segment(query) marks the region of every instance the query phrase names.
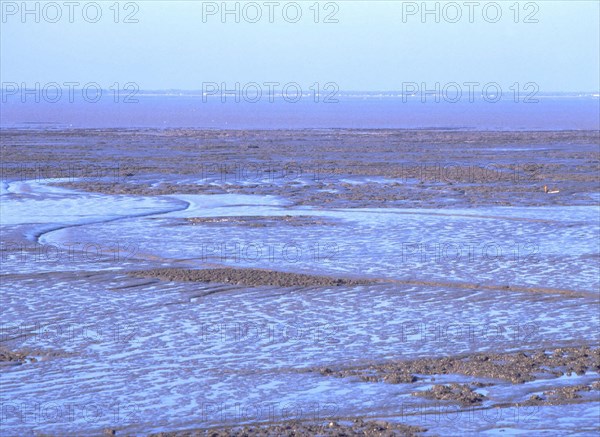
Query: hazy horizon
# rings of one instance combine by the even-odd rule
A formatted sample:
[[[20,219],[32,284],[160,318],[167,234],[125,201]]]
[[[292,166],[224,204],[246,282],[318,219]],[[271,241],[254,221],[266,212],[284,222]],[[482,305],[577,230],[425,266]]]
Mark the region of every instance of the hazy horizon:
[[[343,90],[377,91],[399,89],[404,82],[446,83],[455,82],[537,83],[540,90],[574,92],[600,89],[600,32],[598,26],[599,2],[575,1],[499,2],[476,2],[472,11],[461,2],[366,2],[360,1],[314,2],[274,2],[277,6],[271,11],[260,2],[188,2],[137,1],[118,4],[100,2],[98,9],[80,4],[71,11],[59,2],[59,8],[43,6],[49,2],[2,2],[1,47],[3,61],[0,70],[2,82],[34,83],[95,82],[104,88],[134,81],[140,88],[150,90],[197,90],[205,82],[298,82],[304,84],[335,82]]]

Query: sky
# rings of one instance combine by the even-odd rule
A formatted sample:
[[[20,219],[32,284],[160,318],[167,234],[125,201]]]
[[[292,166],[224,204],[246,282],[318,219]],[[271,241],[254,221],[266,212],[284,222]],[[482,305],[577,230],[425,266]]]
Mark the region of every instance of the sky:
[[[580,91],[597,92],[600,87],[600,10],[598,1],[497,1],[502,16],[497,18],[498,7],[484,1],[469,9],[465,2],[427,2],[427,8],[439,7],[439,14],[421,15],[422,2],[382,1],[311,1],[291,2],[227,2],[226,8],[239,8],[239,24],[234,13],[222,16],[223,2],[182,1],[153,1],[119,2],[76,2],[71,11],[65,2],[27,2],[27,8],[34,11],[22,16],[22,2],[1,1],[0,81],[32,84],[54,82],[98,83],[103,88],[134,81],[142,90],[161,89],[198,90],[204,82],[233,83],[296,82],[307,88],[314,83],[336,82],[341,90],[399,90],[406,82],[433,84],[455,82],[499,83],[505,88],[514,83],[536,83],[541,91]],[[298,10],[303,14],[294,22]]]

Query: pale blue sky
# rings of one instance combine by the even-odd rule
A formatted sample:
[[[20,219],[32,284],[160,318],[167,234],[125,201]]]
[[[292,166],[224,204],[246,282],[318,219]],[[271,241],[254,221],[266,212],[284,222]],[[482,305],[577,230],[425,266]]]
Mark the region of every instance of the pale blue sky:
[[[30,16],[24,24],[18,15],[5,17],[7,22],[1,23],[1,57],[0,70],[2,82],[97,82],[105,89],[113,83],[136,82],[141,89],[200,89],[203,82],[298,82],[304,86],[316,82],[337,82],[341,90],[398,90],[404,82],[498,82],[507,86],[515,82],[536,82],[542,91],[597,91],[599,87],[600,64],[599,1],[538,1],[537,24],[514,23],[511,6],[515,1],[500,1],[504,17],[497,23],[487,23],[477,9],[474,24],[465,17],[458,23],[421,23],[418,16],[410,17],[407,23],[402,23],[402,1],[338,1],[337,24],[314,23],[309,7],[315,1],[302,1],[303,19],[294,24],[285,22],[276,12],[274,24],[264,20],[255,24],[230,22],[222,25],[220,18],[211,17],[207,23],[202,23],[202,1],[138,1],[137,24],[114,23],[110,6],[115,1],[101,2],[104,17],[94,25],[83,20],[80,11],[75,11],[75,23],[69,23],[66,15],[57,23],[35,23]],[[528,2],[518,2],[522,8]]]

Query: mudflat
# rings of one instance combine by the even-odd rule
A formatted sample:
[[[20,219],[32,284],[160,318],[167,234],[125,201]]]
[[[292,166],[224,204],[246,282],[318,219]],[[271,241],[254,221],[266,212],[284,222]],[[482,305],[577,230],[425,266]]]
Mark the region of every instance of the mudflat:
[[[595,131],[516,131],[307,129],[303,130],[83,129],[47,131],[8,129],[2,131],[2,303],[5,311],[0,354],[7,425],[17,434],[138,435],[436,435],[498,431],[567,433],[581,429],[597,430],[594,414],[599,406],[598,273],[599,134]],[[23,409],[60,405],[64,413],[28,421]],[[95,407],[94,419],[83,412]]]

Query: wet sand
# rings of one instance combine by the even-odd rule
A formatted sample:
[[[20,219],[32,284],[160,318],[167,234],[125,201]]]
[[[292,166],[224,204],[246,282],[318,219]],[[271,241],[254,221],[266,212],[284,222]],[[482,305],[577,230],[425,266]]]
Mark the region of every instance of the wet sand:
[[[268,425],[224,428],[218,428],[207,430],[193,430],[169,433],[160,433],[151,435],[151,437],[182,437],[186,436],[195,437],[207,436],[218,437],[233,436],[240,437],[244,436],[253,437],[284,436],[288,437],[325,435],[341,437],[346,436],[370,436],[389,437],[398,436],[411,437],[420,435],[427,429],[420,427],[403,425],[382,421],[364,421],[360,418],[350,422],[340,422],[311,423],[293,422]]]
[[[504,354],[495,353],[408,361],[401,361],[384,364],[375,364],[361,368],[334,370],[330,368],[320,369],[320,373],[325,376],[352,377],[369,382],[384,382],[394,384],[415,382],[420,379],[427,380],[435,380],[435,378],[414,375],[463,375],[486,379],[504,380],[514,384],[521,384],[538,379],[558,378],[564,375],[571,376],[572,372],[581,376],[589,372],[600,373],[600,349],[584,347],[582,348],[560,348],[553,351],[542,350]],[[461,401],[465,400],[464,385],[456,392],[442,391],[436,399],[453,399]],[[483,380],[472,384],[485,385]],[[479,403],[482,398],[477,398]]]
[[[495,132],[424,130],[211,131],[178,129],[129,131],[100,129],[46,132],[3,131],[4,178],[23,177],[27,171],[34,176],[36,165],[43,177],[84,177],[83,181],[68,183],[68,187],[112,194],[135,194],[142,195],[239,193],[244,194],[281,195],[298,204],[332,207],[384,207],[400,206],[433,208],[440,207],[479,207],[489,205],[522,206],[595,204],[586,194],[598,192],[600,185],[597,178],[599,133],[592,131]],[[179,180],[191,175],[200,183],[188,184],[180,180],[149,185],[143,177],[156,174],[176,175]],[[351,184],[344,180],[349,177],[373,177],[394,179],[380,183]],[[544,185],[558,189],[558,195],[544,193]],[[301,179],[310,179],[312,184],[303,184]],[[112,156],[109,163],[104,156]]]
[[[276,215],[241,209],[252,206],[245,197],[215,208],[214,215],[167,216],[146,206],[113,218],[114,227],[103,228],[109,219],[89,219],[92,225],[42,225],[34,220],[14,226],[3,226],[3,282],[11,289],[3,301],[9,309],[8,328],[2,332],[0,361],[11,379],[3,398],[39,396],[51,390],[42,384],[28,391],[20,382],[29,368],[49,375],[48,384],[58,380],[57,397],[68,398],[62,382],[72,380],[80,398],[94,392],[83,369],[108,381],[122,380],[107,396],[127,394],[141,405],[154,396],[163,403],[161,419],[141,412],[137,421],[107,428],[96,422],[31,426],[17,421],[14,430],[28,430],[47,435],[82,434],[179,436],[195,435],[434,435],[448,432],[440,423],[422,427],[415,420],[423,413],[399,414],[397,406],[373,405],[358,411],[347,391],[355,389],[378,398],[422,402],[427,414],[434,403],[486,410],[534,407],[549,411],[555,406],[593,409],[598,407],[599,344],[597,336],[588,334],[598,322],[590,316],[598,305],[598,296],[583,286],[579,274],[598,260],[598,253],[578,254],[572,280],[556,284],[545,277],[553,273],[551,259],[542,259],[543,270],[523,270],[540,275],[526,283],[503,277],[507,264],[490,271],[491,280],[466,280],[444,265],[431,274],[424,265],[410,271],[414,278],[380,270],[352,271],[357,262],[378,266],[383,261],[368,251],[357,251],[349,264],[322,263],[233,266],[219,259],[192,258],[176,253],[178,239],[167,233],[167,245],[175,254],[140,249],[122,261],[109,252],[93,259],[75,250],[70,260],[29,262],[47,234],[71,233],[80,241],[89,227],[100,235],[113,235],[126,228],[124,221],[148,215],[147,221],[132,222],[150,241],[158,228],[201,243],[200,235],[222,238],[232,229],[243,235],[256,230],[273,239],[280,232],[308,241],[314,232],[359,240],[351,224],[313,211],[374,209],[428,209],[444,224],[445,208],[476,209],[477,214],[464,217],[501,221],[504,232],[530,236],[527,229],[578,229],[586,223],[553,215],[502,217],[486,210],[497,206],[569,208],[598,206],[599,134],[592,131],[530,132],[490,132],[427,130],[312,130],[292,131],[130,130],[102,129],[42,132],[11,130],[2,131],[3,184],[24,183],[10,198],[25,202],[43,197],[25,181],[45,181],[51,186],[119,199],[139,197],[181,202],[171,211],[186,211],[178,195],[258,195],[285,199]],[[454,298],[458,302],[445,315],[460,320],[465,309],[501,324],[519,311],[518,324],[534,320],[548,329],[538,348],[518,341],[485,343],[485,351],[451,353],[435,345],[395,341],[399,320],[408,313],[412,324]],[[178,410],[182,404],[169,404],[168,397],[223,389],[224,397],[234,396],[230,387],[271,400],[283,399],[301,385],[300,375],[314,379],[295,394],[301,399],[321,399],[330,391],[341,399],[341,411],[322,420],[247,420],[221,426]],[[219,328],[226,320],[242,325],[260,316],[267,320],[296,321],[334,314],[338,307],[374,320],[355,350],[358,335],[349,328],[348,335],[311,343],[304,338],[288,350],[266,343],[248,341],[247,332]],[[143,343],[114,348],[84,336],[66,344],[46,343],[46,337],[12,326],[30,323],[38,317],[48,324],[66,320],[75,325],[107,319],[110,327],[131,322],[140,333],[147,324],[156,330],[140,336]],[[507,427],[534,433],[547,426],[541,419],[530,428],[520,422]],[[372,240],[394,238],[385,224],[372,230]],[[564,306],[564,321],[543,320],[542,315]],[[202,337],[203,354],[190,350],[189,336]],[[153,377],[145,388],[134,382],[146,372]],[[49,303],[34,313],[36,293]],[[561,335],[551,336],[553,325],[565,323]],[[179,388],[174,382],[188,378],[194,382]],[[177,410],[177,420],[171,424],[169,409]],[[566,427],[577,429],[577,414]],[[483,431],[491,424],[482,422],[474,428]],[[64,196],[59,192],[47,194],[48,199]],[[222,340],[235,331],[233,343]],[[484,270],[488,263],[467,266]],[[420,358],[404,356],[405,348]],[[112,367],[124,371],[116,379]],[[506,424],[492,424],[500,433]],[[393,212],[401,224],[403,212]],[[24,250],[14,244],[31,245]]]
[[[344,286],[363,285],[372,282],[367,280],[359,280],[321,276],[252,269],[243,269],[226,268],[222,269],[204,269],[200,270],[180,269],[159,269],[144,271],[130,272],[131,275],[145,277],[158,278],[169,281],[192,282],[232,284],[251,286],[301,287],[320,286]]]

